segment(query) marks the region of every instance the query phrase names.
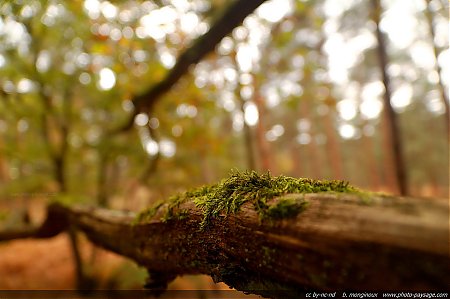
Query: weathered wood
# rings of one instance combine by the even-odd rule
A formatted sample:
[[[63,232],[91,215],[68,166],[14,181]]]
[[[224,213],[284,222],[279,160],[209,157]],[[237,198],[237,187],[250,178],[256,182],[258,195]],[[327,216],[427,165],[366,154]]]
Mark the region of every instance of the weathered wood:
[[[294,292],[302,289],[331,290],[440,290],[448,289],[449,273],[449,258],[448,202],[442,199],[401,198],[374,196],[362,198],[358,195],[312,194],[290,194],[282,197],[301,198],[309,203],[308,208],[292,219],[262,221],[251,205],[245,204],[239,213],[214,218],[205,229],[200,230],[199,226],[203,218],[202,212],[191,202],[183,204],[179,208],[189,210],[186,218],[179,220],[161,221],[162,212],[147,223],[134,224],[134,213],[76,206],[70,207],[54,204],[49,206],[47,221],[35,232],[34,237],[49,237],[65,230],[70,225],[76,226],[95,244],[132,259],[153,273],[149,286],[164,287],[166,283],[178,275],[189,274],[208,274],[216,281],[222,281],[239,290],[277,297],[271,290],[290,290]]]

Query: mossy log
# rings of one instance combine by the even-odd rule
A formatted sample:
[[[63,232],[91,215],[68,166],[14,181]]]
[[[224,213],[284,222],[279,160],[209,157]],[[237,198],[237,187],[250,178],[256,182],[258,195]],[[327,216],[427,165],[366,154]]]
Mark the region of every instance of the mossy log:
[[[29,237],[46,238],[53,236],[74,226],[85,233],[94,244],[135,260],[140,265],[146,267],[151,275],[148,286],[152,288],[163,288],[178,275],[189,274],[208,274],[216,281],[223,281],[230,286],[243,291],[277,297],[276,291],[285,290],[282,296],[304,290],[442,290],[448,288],[449,274],[449,255],[448,201],[440,199],[400,198],[374,195],[317,193],[319,194],[290,194],[269,200],[270,204],[288,200],[307,202],[307,208],[299,212],[296,216],[282,219],[261,218],[250,202],[245,202],[237,213],[217,215],[204,228],[200,229],[205,213],[191,201],[184,202],[174,209],[182,212],[183,217],[164,219],[164,209],[158,209],[152,219],[144,222],[137,222],[135,213],[94,208],[56,204],[49,205],[47,220],[38,228],[19,231],[14,234],[0,234],[0,240]]]

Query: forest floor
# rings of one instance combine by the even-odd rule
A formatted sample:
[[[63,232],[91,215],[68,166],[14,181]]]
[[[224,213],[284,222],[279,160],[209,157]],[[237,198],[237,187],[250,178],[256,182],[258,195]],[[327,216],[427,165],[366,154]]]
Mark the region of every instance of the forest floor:
[[[76,285],[74,264],[68,234],[61,234],[50,239],[24,239],[0,243],[0,290],[74,290]],[[141,290],[147,276],[146,271],[138,266],[132,261],[116,254],[96,247],[80,233],[80,249],[84,266],[84,271],[93,281],[95,289],[119,290],[128,289]],[[228,285],[221,283],[215,284],[210,277],[198,275],[179,277],[169,285],[169,289],[176,290],[229,290]],[[23,202],[17,200],[10,202],[0,201],[0,213],[15,214],[26,206],[32,223],[41,223],[45,217],[45,204],[39,200],[34,200]],[[7,221],[1,221],[0,229],[7,229],[9,225]]]
[[[41,240],[17,240],[0,244],[0,290],[70,290],[75,288],[75,272],[69,238],[65,233],[51,239]],[[86,272],[93,279],[96,289],[142,289],[146,276],[146,272],[131,261],[115,254],[93,246],[86,239],[81,239],[81,250]],[[228,286],[222,283],[215,284],[209,276],[186,276],[177,279],[169,285],[169,289],[178,290],[229,290]]]

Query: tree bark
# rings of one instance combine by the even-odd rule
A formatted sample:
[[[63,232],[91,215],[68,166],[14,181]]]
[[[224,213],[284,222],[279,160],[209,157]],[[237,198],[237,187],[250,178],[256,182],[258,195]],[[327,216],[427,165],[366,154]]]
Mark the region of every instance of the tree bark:
[[[95,244],[132,259],[149,270],[151,277],[148,287],[163,288],[178,275],[191,274],[208,274],[216,281],[223,281],[238,290],[274,297],[297,297],[299,290],[408,290],[447,290],[450,277],[448,270],[449,241],[448,228],[448,202],[443,199],[404,198],[369,195],[322,194],[290,194],[282,197],[308,201],[307,208],[294,218],[278,220],[261,220],[251,205],[245,203],[238,213],[214,218],[204,230],[198,229],[203,216],[202,212],[191,202],[184,203],[178,208],[188,212],[182,219],[160,221],[163,212],[158,212],[151,220],[144,223],[134,223],[135,213],[107,210],[98,208],[53,204],[49,206],[47,219],[40,228],[16,231],[16,235],[0,232],[0,240],[29,237],[48,238],[75,227],[82,231]]]

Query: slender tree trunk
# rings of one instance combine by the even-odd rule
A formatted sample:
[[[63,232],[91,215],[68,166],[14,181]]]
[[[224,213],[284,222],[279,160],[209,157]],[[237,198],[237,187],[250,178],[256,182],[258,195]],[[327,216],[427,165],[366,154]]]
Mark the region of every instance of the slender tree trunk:
[[[289,174],[295,177],[305,177],[305,166],[303,163],[304,158],[301,151],[299,142],[297,141],[298,132],[295,121],[297,120],[296,116],[292,122],[286,122],[285,129],[285,138],[289,141],[286,146],[288,146],[289,152],[291,159],[293,167]]]
[[[384,113],[381,116],[381,131],[382,133],[380,137],[382,139],[383,157],[383,185],[389,188],[389,191],[395,194],[399,194],[400,192],[399,188],[398,179],[396,175],[395,164],[394,156],[392,152],[392,143],[388,137],[391,133],[390,128],[386,119],[388,114]]]
[[[337,137],[337,135],[333,121],[333,116],[335,116],[335,110],[330,109],[328,113],[324,117],[324,122],[327,138],[327,145],[326,150],[327,148],[328,157],[333,173],[333,179],[343,179],[344,177],[340,141]]]
[[[371,189],[375,190],[379,190],[381,186],[379,173],[379,169],[376,162],[376,157],[374,149],[373,137],[368,136],[364,136],[361,141],[363,145],[365,156],[364,160],[366,161],[368,175],[370,176],[370,185]]]
[[[442,71],[441,67],[438,62],[438,58],[442,52],[440,48],[436,45],[435,40],[435,30],[433,24],[433,13],[430,6],[430,0],[426,0],[427,4],[426,10],[425,12],[426,18],[428,22],[434,53],[436,60],[435,68],[438,75],[438,85],[439,91],[441,95],[441,99],[445,108],[445,123],[447,131],[448,138],[450,141],[450,115],[449,98],[447,92],[447,90],[444,85],[442,79]]]
[[[74,261],[75,261],[75,270],[77,289],[85,289],[85,276],[83,273],[83,268],[78,265],[82,265],[82,261],[79,249],[79,245],[78,240],[77,233],[74,227],[70,227],[68,230],[69,239],[72,253]]]
[[[97,180],[97,201],[99,206],[101,207],[105,207],[108,205],[107,186],[107,175],[108,161],[107,154],[100,150],[99,153],[98,167]]]
[[[255,155],[253,143],[252,132],[250,127],[244,120],[243,130],[244,128],[244,141],[247,159],[247,166],[249,170],[256,170]],[[242,112],[244,113],[244,111],[242,108]]]
[[[64,104],[63,111],[63,119],[59,120],[60,134],[60,147],[56,154],[54,158],[55,168],[55,176],[57,181],[60,186],[60,192],[67,192],[67,183],[65,171],[66,171],[66,161],[67,153],[69,148],[68,139],[69,132],[70,110],[68,99],[69,95],[65,94]]]
[[[301,152],[299,147],[300,147],[296,140],[295,139],[291,142],[290,147],[290,149],[291,159],[294,166],[292,172],[292,176],[297,177],[303,177],[304,175],[304,166],[302,163],[302,159]]]
[[[256,170],[256,159],[255,154],[254,139],[252,135],[252,129],[244,120],[243,124],[244,138],[244,143],[246,155],[246,162],[248,170]],[[237,100],[239,107],[243,117],[245,116],[245,108],[244,110],[245,101],[240,94],[240,91],[242,87],[240,83],[238,78],[238,82],[236,86],[235,92],[235,96]],[[233,51],[233,57],[234,66],[238,71],[239,69],[236,57],[236,51]],[[239,70],[237,74],[240,74]]]
[[[256,170],[255,154],[253,142],[252,131],[250,126],[244,121],[243,125],[244,135],[244,143],[246,155],[247,164],[247,168],[251,170]],[[244,117],[245,113],[244,106],[245,102],[242,98],[239,93],[239,90],[241,86],[239,83],[238,85],[235,96],[236,96],[240,110]]]
[[[311,177],[317,179],[321,178],[321,170],[322,168],[320,164],[319,149],[317,145],[316,141],[314,137],[315,130],[315,126],[311,126],[309,133],[311,137],[310,143],[306,145],[308,153],[308,159],[310,166],[310,173]],[[314,116],[310,108],[310,105],[313,105],[312,101],[305,101],[303,100],[300,105],[300,117],[307,117],[311,119],[311,123],[315,124]]]
[[[387,123],[388,130],[386,130],[388,142],[392,150],[393,160],[393,167],[397,179],[400,195],[408,195],[406,167],[404,161],[400,129],[397,116],[391,104],[391,84],[390,79],[387,73],[388,60],[386,46],[385,38],[380,29],[379,23],[380,25],[381,7],[380,0],[374,0],[369,2],[371,2],[373,6],[373,17],[376,24],[376,35],[378,43],[377,51],[380,70],[381,71],[383,84],[385,88],[384,99],[384,108],[385,120]]]
[[[367,168],[367,172],[370,177],[370,181],[369,186],[371,190],[375,190],[380,191],[381,187],[381,182],[380,173],[377,161],[377,156],[376,154],[374,141],[375,135],[367,136],[363,134],[363,135],[360,141],[364,150],[364,156],[362,156],[362,161],[365,161]],[[362,125],[367,126],[370,122],[366,121]],[[359,90],[359,95],[361,98],[361,90]]]
[[[55,166],[54,175],[55,179],[58,185],[59,192],[63,193],[67,191],[65,176],[64,171],[65,173],[65,162],[63,157],[58,156],[54,158],[54,168]]]
[[[3,155],[0,155],[0,184],[5,183],[9,180],[8,168],[8,162]],[[0,148],[4,148],[3,141],[3,135],[1,139],[0,137]]]
[[[428,179],[428,184],[430,184],[431,192],[432,192],[431,196],[438,197],[449,198],[448,188],[442,188],[441,182],[449,182],[449,173],[447,169],[443,179],[440,171],[436,171],[443,165],[448,165],[449,161],[449,156],[447,155],[445,159],[440,160],[438,164],[437,161],[433,159],[426,164],[426,172]],[[428,142],[425,141],[426,146],[422,147],[422,152],[418,155],[423,155],[425,156],[429,153],[435,152],[435,143],[434,136],[428,136]],[[439,123],[435,121],[428,121],[426,127],[429,132],[435,132],[440,129]],[[430,194],[425,195],[430,197]]]
[[[257,147],[259,159],[260,167],[259,167],[261,171],[266,171],[270,170],[276,172],[274,168],[274,164],[272,162],[273,157],[268,140],[266,138],[266,125],[265,121],[266,113],[266,109],[263,97],[259,92],[259,86],[254,76],[254,95],[253,99],[256,106],[258,110],[259,115],[259,119],[256,125],[256,135]]]
[[[1,158],[0,159],[0,183],[3,183],[7,181],[9,177],[8,174],[8,170],[7,172],[8,167],[5,160]]]

